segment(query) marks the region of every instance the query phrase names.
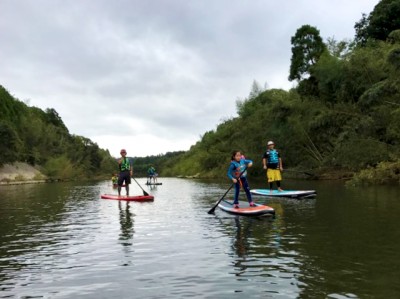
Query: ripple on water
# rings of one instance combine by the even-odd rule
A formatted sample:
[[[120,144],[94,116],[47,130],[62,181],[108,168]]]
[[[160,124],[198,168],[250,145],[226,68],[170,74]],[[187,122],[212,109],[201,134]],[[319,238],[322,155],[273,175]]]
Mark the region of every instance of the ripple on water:
[[[107,182],[83,185],[69,184],[53,184],[10,189],[4,194],[0,220],[2,224],[0,239],[0,298],[12,297],[77,298],[174,298],[194,297],[199,298],[310,298],[315,297],[356,298],[356,292],[368,296],[368,290],[363,293],[353,285],[358,284],[368,289],[365,278],[372,273],[365,261],[371,261],[379,268],[379,257],[361,253],[357,256],[349,254],[335,236],[335,231],[345,231],[336,221],[330,219],[333,210],[318,205],[318,201],[269,201],[278,213],[275,219],[238,217],[227,214],[217,209],[214,215],[208,215],[208,211],[226,190],[226,186],[208,182],[177,179],[162,179],[164,185],[145,190],[155,195],[155,201],[147,203],[123,202],[100,199],[100,194],[114,192]],[[386,239],[382,237],[380,249],[385,255],[397,256],[399,247],[384,243]],[[397,274],[395,261],[392,265],[386,264],[386,268]],[[326,244],[335,244],[340,251],[331,250]],[[143,193],[140,189],[133,185],[130,192]],[[354,248],[358,248],[357,238],[353,238],[355,242]],[[393,278],[385,276],[386,280],[393,282]],[[335,261],[329,261],[335,255]],[[145,180],[138,180],[142,185]],[[30,197],[23,196],[28,192]]]

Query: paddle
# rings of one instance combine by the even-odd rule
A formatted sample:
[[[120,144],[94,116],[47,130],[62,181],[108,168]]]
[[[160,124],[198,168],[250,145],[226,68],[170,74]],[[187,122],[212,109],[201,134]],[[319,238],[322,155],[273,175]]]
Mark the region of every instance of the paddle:
[[[208,214],[210,214],[214,213],[214,212],[216,208],[219,204],[224,198],[227,194],[232,188],[236,183],[233,183],[225,193],[216,203],[208,212]],[[239,175],[237,179],[241,179],[240,178],[242,175],[247,169],[247,166]]]
[[[136,179],[132,177],[132,178],[142,190],[143,191],[143,195],[145,196],[149,196],[149,195],[141,186],[136,180]]]

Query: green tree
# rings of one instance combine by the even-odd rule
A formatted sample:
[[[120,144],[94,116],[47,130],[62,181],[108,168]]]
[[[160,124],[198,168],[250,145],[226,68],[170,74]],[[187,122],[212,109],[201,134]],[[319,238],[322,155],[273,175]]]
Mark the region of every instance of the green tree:
[[[11,125],[1,119],[0,124],[0,165],[7,163],[11,163],[17,161],[19,157],[20,144],[21,142],[18,137],[17,133]]]
[[[320,35],[319,30],[315,27],[308,25],[304,25],[298,29],[295,34],[291,39],[292,49],[292,53],[290,69],[289,80],[291,81],[296,80],[300,80],[308,75],[309,75],[310,69],[318,60],[322,53],[325,51],[326,47]]]
[[[358,45],[365,46],[369,36],[368,35],[368,30],[369,20],[368,16],[364,13],[363,12],[362,17],[358,22],[357,21],[354,27],[356,32],[355,37],[355,41]]]
[[[393,30],[400,29],[400,0],[381,0],[374,8],[372,12],[367,16],[363,13],[361,20],[355,24],[356,34],[355,38],[358,43],[365,46],[366,42],[370,39],[386,41],[389,35]]]

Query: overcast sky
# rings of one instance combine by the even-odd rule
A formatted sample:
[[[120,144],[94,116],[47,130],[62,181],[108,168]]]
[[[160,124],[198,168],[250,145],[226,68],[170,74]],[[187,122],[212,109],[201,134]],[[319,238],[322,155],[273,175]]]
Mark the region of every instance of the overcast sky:
[[[290,38],[301,25],[309,24],[318,28],[323,38],[334,37],[339,40],[354,38],[354,23],[360,19],[362,13],[370,13],[379,0],[254,0],[250,1],[240,0],[81,0],[0,0],[0,83],[14,96],[30,105],[42,108],[55,108],[72,134],[83,135],[98,143],[100,147],[109,149],[112,155],[118,156],[120,148],[126,148],[129,156],[144,156],[178,150],[188,150],[204,132],[215,128],[221,120],[236,115],[236,99],[248,97],[254,79],[262,85],[267,83],[269,88],[289,88],[294,85],[287,80],[291,54]]]

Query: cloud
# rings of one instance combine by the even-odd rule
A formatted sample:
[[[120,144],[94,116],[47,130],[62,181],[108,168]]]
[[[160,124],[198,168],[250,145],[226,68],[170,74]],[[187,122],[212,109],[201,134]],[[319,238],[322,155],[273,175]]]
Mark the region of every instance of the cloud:
[[[273,88],[289,88],[293,85],[287,79],[291,53],[290,38],[301,25],[310,24],[319,27],[322,37],[352,38],[354,34],[353,24],[360,19],[362,12],[369,13],[379,1],[305,1],[213,1],[138,1],[119,0],[113,1],[2,0],[0,4],[0,39],[2,43],[0,50],[0,83],[17,97],[41,108],[53,107],[57,110],[72,133],[88,137],[113,151],[127,143],[132,144],[134,155],[156,154],[172,150],[187,149],[206,131],[214,128],[221,118],[235,115],[237,97],[247,97],[254,79]]]

